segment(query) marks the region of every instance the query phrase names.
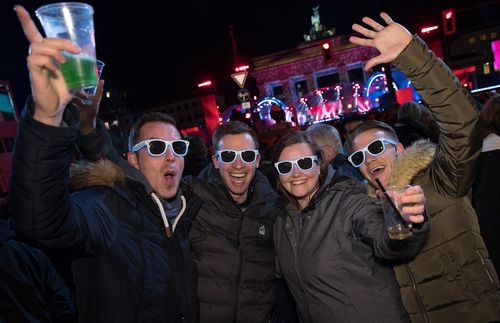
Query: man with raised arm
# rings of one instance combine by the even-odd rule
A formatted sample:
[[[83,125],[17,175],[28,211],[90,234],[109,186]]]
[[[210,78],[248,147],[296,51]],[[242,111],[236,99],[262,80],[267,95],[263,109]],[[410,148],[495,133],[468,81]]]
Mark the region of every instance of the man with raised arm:
[[[129,167],[119,167],[108,160],[93,164],[77,175],[75,188],[79,191],[70,194],[68,188],[69,170],[74,145],[78,135],[78,112],[73,105],[68,105],[73,97],[68,90],[58,65],[65,60],[61,52],[77,53],[81,50],[68,40],[42,37],[27,11],[20,6],[16,6],[16,11],[30,45],[30,53],[27,59],[30,75],[33,98],[24,111],[20,124],[13,161],[11,188],[12,226],[18,233],[36,241],[46,247],[64,247],[73,250],[75,258],[72,268],[77,291],[77,305],[80,322],[198,322],[195,273],[187,231],[202,202],[187,188],[179,188],[188,143],[181,138],[172,118],[162,113],[143,115],[133,127],[130,138]]]
[[[380,121],[366,121],[354,129],[353,152],[348,158],[361,172],[369,183],[372,193],[377,189],[376,179],[384,185],[419,185],[423,188],[427,201],[427,207],[430,217],[430,232],[427,242],[416,257],[412,260],[394,267],[400,287],[403,303],[413,322],[500,322],[500,300],[498,294],[498,278],[480,234],[476,215],[466,195],[470,189],[474,178],[475,162],[481,150],[481,133],[479,125],[479,113],[472,98],[445,64],[432,53],[418,36],[412,36],[403,26],[393,21],[386,13],[380,14],[387,25],[383,26],[371,18],[364,17],[363,21],[370,29],[354,23],[353,28],[366,38],[350,37],[353,43],[377,48],[381,54],[366,63],[366,70],[377,64],[392,62],[407,76],[429,106],[440,129],[438,146],[426,141],[417,142],[405,149],[390,126]]]

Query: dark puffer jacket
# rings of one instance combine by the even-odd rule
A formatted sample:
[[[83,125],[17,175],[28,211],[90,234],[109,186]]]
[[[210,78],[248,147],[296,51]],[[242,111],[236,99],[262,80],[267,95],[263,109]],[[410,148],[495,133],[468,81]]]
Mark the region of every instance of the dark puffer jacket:
[[[6,220],[0,218],[0,322],[47,322],[67,322],[71,321],[76,312],[73,298],[68,287],[46,255],[40,250],[14,239],[14,233],[9,227]]]
[[[425,241],[428,231],[428,221],[419,229],[413,228],[413,236],[405,240],[389,240],[381,207],[378,200],[367,196],[365,191],[357,179],[334,176],[334,170],[330,167],[325,181],[311,201],[308,207],[300,212],[291,202],[287,207],[287,216],[277,218],[275,226],[275,234],[278,270],[286,281],[296,301],[300,321],[304,323],[329,322],[390,322],[397,323],[410,321],[402,305],[397,282],[389,260],[402,259],[410,259],[415,256]]]
[[[275,299],[273,282],[275,275],[273,239],[273,226],[276,214],[276,194],[265,177],[257,171],[249,189],[249,199],[243,210],[233,201],[224,185],[217,169],[211,164],[202,171],[197,178],[191,177],[185,178],[196,193],[203,201],[203,205],[195,219],[189,234],[199,272],[198,285],[198,293],[200,304],[200,321],[209,323],[252,322],[266,322],[273,308]]]
[[[479,124],[479,114],[473,99],[445,65],[431,53],[420,38],[416,37],[395,60],[396,66],[402,70],[412,82],[430,108],[440,129],[439,145],[424,142],[417,143],[405,150],[394,165],[389,185],[420,185],[423,189],[426,197],[431,226],[429,237],[421,251],[415,259],[403,265],[394,267],[400,285],[403,302],[413,322],[466,322],[475,323],[500,321],[500,299],[498,295],[498,278],[480,234],[477,217],[466,195],[471,188],[475,173],[475,164],[481,149],[482,140]]]
[[[202,203],[185,187],[182,192],[187,201],[187,207],[177,226],[172,238],[167,238],[158,207],[147,193],[143,184],[127,178],[119,167],[108,161],[103,161],[87,169],[76,186],[82,189],[71,195],[68,190],[68,169],[78,129],[53,127],[38,123],[28,115],[24,115],[21,122],[13,162],[11,201],[14,216],[12,220],[13,228],[19,233],[39,242],[44,246],[72,248],[78,257],[72,264],[73,273],[77,290],[77,304],[80,322],[197,322],[197,307],[194,268],[187,233],[193,217]]]

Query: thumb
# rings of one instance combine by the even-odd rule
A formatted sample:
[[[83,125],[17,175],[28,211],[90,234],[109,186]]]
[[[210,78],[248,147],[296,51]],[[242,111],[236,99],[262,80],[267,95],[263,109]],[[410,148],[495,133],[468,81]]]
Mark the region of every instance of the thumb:
[[[99,110],[100,103],[102,98],[104,83],[106,82],[102,79],[100,79],[97,86],[96,93],[94,97],[94,99],[93,106],[95,110],[95,115],[97,115]]]
[[[383,55],[379,55],[371,59],[366,63],[365,67],[365,71],[367,71],[373,67],[377,65],[385,62],[382,56]]]

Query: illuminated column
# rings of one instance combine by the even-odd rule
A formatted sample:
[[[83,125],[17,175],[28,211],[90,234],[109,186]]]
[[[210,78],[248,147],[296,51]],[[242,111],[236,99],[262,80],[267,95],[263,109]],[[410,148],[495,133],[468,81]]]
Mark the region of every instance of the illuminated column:
[[[220,121],[219,118],[220,117],[218,108],[216,100],[216,94],[215,87],[210,80],[202,83],[198,84],[199,94],[200,101],[204,115],[205,122],[207,129],[209,139],[211,138],[215,128],[216,128]]]

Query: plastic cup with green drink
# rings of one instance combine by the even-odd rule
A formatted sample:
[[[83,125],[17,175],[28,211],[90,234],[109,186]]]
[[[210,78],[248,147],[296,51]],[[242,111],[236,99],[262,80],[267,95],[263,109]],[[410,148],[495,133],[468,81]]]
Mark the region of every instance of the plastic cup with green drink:
[[[84,3],[66,2],[46,5],[38,8],[35,12],[41,23],[47,37],[60,38],[69,39],[83,50],[76,55],[66,52],[63,53],[67,61],[59,66],[70,90],[79,90],[88,87],[97,85],[98,79],[96,73],[96,60],[93,15],[93,8],[89,5]]]

